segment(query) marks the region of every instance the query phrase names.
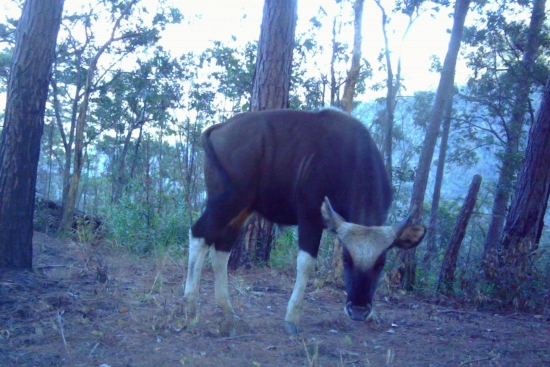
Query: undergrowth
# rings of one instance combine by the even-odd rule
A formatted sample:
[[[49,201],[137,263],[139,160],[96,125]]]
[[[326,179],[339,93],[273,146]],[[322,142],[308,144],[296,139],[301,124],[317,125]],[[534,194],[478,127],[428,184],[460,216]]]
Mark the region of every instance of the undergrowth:
[[[152,208],[148,205],[138,205],[134,201],[122,198],[118,206],[109,206],[104,213],[106,225],[108,226],[109,237],[116,240],[121,246],[133,252],[149,254],[156,248],[168,248],[176,244],[180,252],[188,241],[189,221],[187,212],[183,206],[175,208],[165,213],[160,213]]]
[[[541,241],[541,251],[534,265],[535,272],[526,282],[522,283],[515,293],[506,293],[506,284],[496,285],[484,279],[480,270],[483,236],[483,216],[474,216],[471,221],[469,230],[464,240],[458,259],[451,296],[454,302],[470,304],[480,309],[504,309],[548,314],[550,310],[550,273],[546,271],[550,262],[550,254],[547,250],[548,244]],[[160,269],[167,258],[180,258],[186,255],[190,222],[187,211],[184,207],[174,207],[162,214],[147,205],[123,198],[117,206],[108,206],[102,213],[104,242],[109,243],[115,248],[138,254],[147,254],[156,258]],[[445,253],[445,246],[453,224],[452,218],[456,209],[451,205],[441,205],[441,224],[436,252],[429,262],[424,262],[426,252],[422,244],[417,250],[417,258],[415,293],[423,297],[440,297],[436,291],[442,261]],[[277,227],[276,240],[271,252],[270,260],[266,265],[279,270],[295,273],[298,251],[298,232],[296,227]],[[325,233],[322,238],[317,261],[315,277],[324,280],[331,271],[332,248],[333,234]],[[391,290],[400,289],[395,276],[401,265],[397,250],[389,250],[384,273],[379,282],[388,284],[379,288]],[[85,245],[83,249],[97,241],[97,231],[81,222],[72,234],[75,240]]]

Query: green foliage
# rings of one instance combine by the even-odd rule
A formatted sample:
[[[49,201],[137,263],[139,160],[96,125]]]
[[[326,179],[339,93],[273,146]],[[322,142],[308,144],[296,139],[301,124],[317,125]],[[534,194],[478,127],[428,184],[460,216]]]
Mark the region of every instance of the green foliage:
[[[546,271],[550,262],[550,255],[547,245],[542,245],[537,254],[533,258],[533,272],[524,280],[510,284],[505,281],[500,282],[488,281],[482,276],[480,271],[465,271],[458,283],[456,296],[474,304],[478,309],[485,310],[502,310],[532,312],[539,314],[547,314],[550,310],[550,300],[548,286],[550,283],[550,274]]]
[[[213,42],[202,52],[173,55],[155,44],[168,24],[183,20],[181,12],[161,1],[157,7],[138,3],[128,16],[123,17],[120,38],[101,61],[93,85],[85,135],[85,171],[82,180],[80,208],[103,216],[110,240],[133,252],[150,254],[160,250],[177,248],[186,243],[190,224],[197,218],[205,199],[200,133],[206,127],[249,109],[257,48],[256,43]],[[525,75],[521,63],[530,2],[497,1],[476,4],[477,16],[473,25],[466,29],[464,55],[472,74],[467,86],[463,87],[455,101],[443,198],[439,208],[438,253],[432,268],[417,266],[418,289],[433,294],[442,260],[462,202],[450,186],[458,181],[455,169],[485,162],[493,172],[495,158],[521,160],[521,153],[507,158],[500,151],[506,142],[509,119],[513,110],[514,90]],[[90,62],[101,46],[97,24],[112,24],[129,3],[125,1],[102,0],[93,8],[66,15],[60,34],[51,97],[45,125],[37,189],[48,197],[61,198],[65,166],[64,155],[72,147],[70,126],[75,120]],[[346,76],[350,51],[339,32],[352,24],[343,10],[336,20],[320,7],[307,31],[296,37],[292,74],[290,108],[319,109],[330,103],[331,71],[322,55],[334,56],[335,88],[340,88]],[[415,175],[418,154],[433,104],[433,90],[396,98],[393,163],[394,202],[388,222],[402,218],[405,213]],[[458,296],[486,306],[497,295],[494,285],[480,283],[478,272],[493,183],[486,181],[459,255],[455,288]],[[271,253],[270,265],[279,269],[294,271],[298,249],[296,228],[282,228]],[[546,251],[537,260],[538,273],[517,302],[533,310],[542,308],[544,297],[548,298],[546,269],[550,261]],[[375,102],[359,104],[354,113],[368,125],[377,144],[382,144],[385,97]],[[534,101],[547,73],[550,39],[545,32],[535,67],[530,72],[535,81],[530,93]],[[4,86],[9,71],[14,24],[0,25],[0,40],[8,46],[0,50],[0,92]],[[392,16],[411,15],[424,5],[432,14],[448,4],[446,0],[433,2],[401,0],[394,4]],[[332,236],[323,236],[318,262],[318,270],[325,273],[330,267]],[[369,63],[363,59],[362,73],[356,92],[362,94],[373,71]],[[332,30],[336,32],[333,46],[322,42],[318,35],[324,30]],[[84,242],[92,240],[86,226],[75,233]],[[442,61],[433,56],[431,69],[439,73]],[[121,182],[122,187],[120,200],[114,198],[114,187]],[[387,86],[381,81],[370,88],[382,92]],[[37,216],[38,223],[49,225],[47,217]],[[343,9],[351,10],[350,2],[342,2]],[[527,126],[533,110],[524,115]],[[422,257],[422,245],[417,252]]]
[[[108,228],[110,238],[117,241],[119,245],[133,252],[140,253],[150,253],[156,248],[167,248],[174,245],[182,245],[188,241],[189,220],[186,208],[182,206],[177,206],[162,212],[156,211],[150,203],[138,201],[129,197],[123,197],[120,201],[118,205],[111,205],[105,208],[105,221]]]
[[[6,91],[8,77],[11,63],[12,55],[11,50],[0,50],[0,93]]]
[[[451,200],[441,200],[438,210],[438,218],[435,253],[430,264],[421,261],[416,269],[417,289],[427,295],[433,295],[437,288],[443,260],[453,231],[463,203],[463,198],[458,198]],[[458,297],[465,297],[463,288],[469,286],[469,278],[479,277],[479,272],[481,260],[481,252],[483,248],[484,230],[486,219],[482,212],[483,208],[489,204],[484,197],[484,193],[480,193],[478,197],[475,210],[471,217],[458,255],[455,274],[455,280],[452,289]],[[425,255],[425,247],[421,245],[417,249],[417,259],[423,259]]]
[[[276,242],[272,249],[269,264],[272,268],[289,270],[289,268],[293,268],[297,257],[298,251],[297,240],[298,242],[297,230],[293,227],[279,227],[279,232],[276,237]]]
[[[205,50],[200,56],[200,64],[202,67],[205,63],[214,64],[217,68],[210,73],[211,77],[217,81],[218,85],[217,92],[230,100],[233,105],[233,110],[237,112],[242,112],[248,109],[252,91],[252,84],[255,67],[257,45],[249,42],[242,48],[235,48],[223,45],[218,41],[214,41],[213,46]]]
[[[421,91],[414,93],[414,99],[412,105],[410,106],[410,110],[413,115],[413,123],[425,129],[429,121],[430,116],[435,96],[435,92],[429,92]]]
[[[510,118],[518,108],[518,101],[525,93],[516,94],[528,83],[531,100],[544,84],[548,70],[547,60],[550,54],[544,45],[548,39],[548,29],[544,28],[540,38],[542,42],[533,66],[527,71],[523,64],[529,25],[528,19],[531,11],[531,5],[520,4],[512,2],[500,1],[485,7],[483,15],[477,18],[475,24],[465,28],[463,39],[465,45],[467,65],[473,71],[466,87],[461,89],[460,96],[466,103],[459,111],[456,127],[463,129],[463,134],[480,145],[506,145],[509,139],[513,139],[515,122]],[[533,112],[531,104],[519,123],[528,124]]]
[[[0,47],[0,70],[0,93],[5,92],[7,84],[8,77],[11,65],[12,54],[15,43],[15,30],[17,26],[18,21],[10,18],[6,18],[5,23],[0,23]]]
[[[296,268],[296,261],[299,249],[298,244],[298,234],[297,227],[277,226],[276,241],[272,249],[269,264],[271,267],[285,271],[295,272]],[[331,270],[332,248],[332,244],[334,240],[334,235],[325,231],[321,239],[317,261],[316,272],[323,277]]]

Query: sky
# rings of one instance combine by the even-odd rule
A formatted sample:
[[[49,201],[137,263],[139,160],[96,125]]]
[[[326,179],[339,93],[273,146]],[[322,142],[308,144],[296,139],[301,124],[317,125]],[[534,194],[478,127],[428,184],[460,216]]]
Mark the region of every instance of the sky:
[[[263,4],[263,0],[213,0],[203,1],[187,0],[179,3],[179,7],[187,20],[181,24],[171,26],[163,37],[161,43],[170,49],[182,52],[195,51],[199,52],[210,45],[210,41],[217,40],[229,42],[234,35],[238,42],[255,41],[259,38]],[[431,61],[430,56],[435,55],[443,62],[449,41],[452,19],[449,15],[451,9],[445,9],[433,18],[426,12],[415,22],[405,40],[402,50],[402,75],[406,78],[405,83],[411,93],[417,90],[434,90],[439,82],[439,74],[429,72]],[[372,0],[366,0],[363,15],[363,55],[376,70],[379,66],[377,58],[384,45],[381,27],[381,11]],[[330,48],[331,36],[330,18],[339,12],[335,0],[298,0],[298,20],[296,34],[304,33],[310,26],[309,19],[316,15],[320,5],[324,8],[329,18],[318,33],[319,42],[324,43],[326,48]],[[387,26],[394,60],[401,44],[401,38],[408,19],[398,15],[392,15],[391,23]],[[351,50],[354,35],[350,26],[349,31],[341,35],[339,41],[348,42]],[[457,76],[458,80],[465,79],[465,70],[459,68]],[[387,13],[394,2],[382,0],[382,4],[387,6]],[[385,76],[384,72],[377,72],[380,82]],[[327,65],[330,56],[326,56]],[[374,96],[381,93],[370,93]],[[352,19],[350,13],[348,19]]]
[[[177,25],[169,25],[162,35],[161,45],[170,50],[174,56],[191,51],[200,52],[210,46],[212,41],[218,40],[224,43],[232,42],[232,36],[237,39],[236,43],[254,42],[259,38],[264,0],[172,0],[184,15],[184,21]],[[406,95],[418,90],[435,90],[439,81],[439,74],[428,72],[431,63],[430,56],[435,55],[443,61],[449,41],[452,19],[449,15],[451,9],[444,9],[441,13],[431,16],[427,13],[422,15],[414,24],[404,42],[402,50],[402,74],[405,79],[404,84],[407,88]],[[372,0],[366,0],[363,17],[363,57],[367,59],[375,71],[375,77],[372,83],[384,81],[385,73],[377,71],[379,65],[377,58],[383,46],[383,38],[381,28],[381,12]],[[298,0],[298,20],[296,34],[304,33],[310,26],[309,20],[317,13],[321,5],[328,14],[324,25],[317,33],[318,41],[329,50],[331,39],[331,19],[338,11],[339,7],[334,0]],[[401,39],[407,19],[398,15],[392,15],[391,22],[388,26],[390,41],[394,61],[401,43]],[[0,0],[0,18],[9,15],[16,18],[18,11],[11,0]],[[350,53],[353,37],[352,27],[348,27],[348,31],[341,34],[338,41],[350,43]],[[73,9],[90,0],[65,0],[65,10]],[[367,100],[384,95],[385,90],[377,92],[371,91],[357,99]],[[457,82],[466,77],[465,68],[459,66],[457,73]],[[395,0],[382,0],[382,4],[386,6],[388,12]],[[327,70],[330,56],[327,52],[324,61]],[[5,96],[0,95],[0,105],[5,106]],[[153,0],[144,0],[144,3],[159,4]],[[353,18],[349,10],[343,17]]]

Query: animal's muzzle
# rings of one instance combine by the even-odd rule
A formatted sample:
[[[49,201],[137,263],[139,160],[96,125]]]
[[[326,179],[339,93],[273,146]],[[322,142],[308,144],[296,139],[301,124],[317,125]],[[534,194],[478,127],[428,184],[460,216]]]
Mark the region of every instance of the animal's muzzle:
[[[354,306],[351,302],[347,302],[346,306],[345,306],[344,310],[347,316],[351,319],[355,321],[364,321],[368,319],[372,316],[373,309],[371,303],[366,306]]]

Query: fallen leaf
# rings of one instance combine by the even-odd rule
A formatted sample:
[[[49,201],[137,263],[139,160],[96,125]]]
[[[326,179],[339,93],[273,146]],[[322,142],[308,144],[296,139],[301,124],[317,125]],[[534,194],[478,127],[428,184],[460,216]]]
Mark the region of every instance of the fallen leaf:
[[[91,334],[95,336],[97,336],[101,338],[104,336],[104,333],[98,330],[92,330]]]

